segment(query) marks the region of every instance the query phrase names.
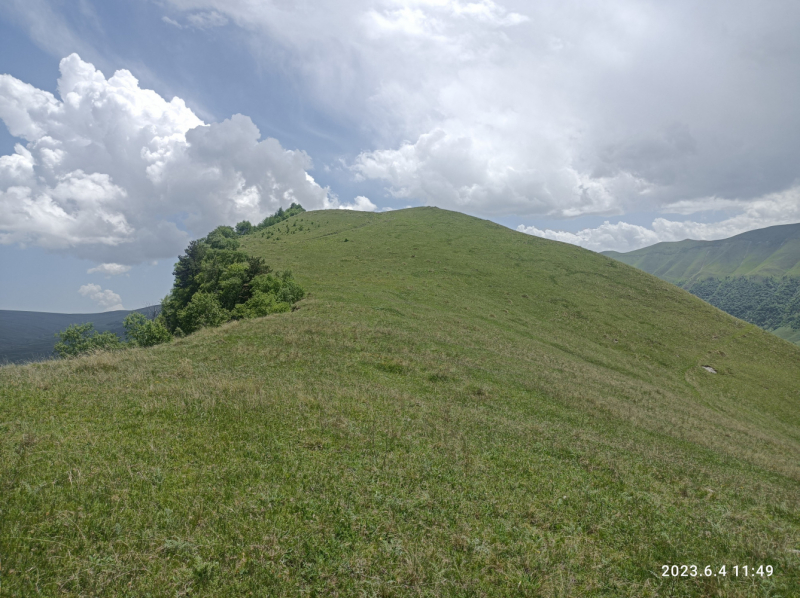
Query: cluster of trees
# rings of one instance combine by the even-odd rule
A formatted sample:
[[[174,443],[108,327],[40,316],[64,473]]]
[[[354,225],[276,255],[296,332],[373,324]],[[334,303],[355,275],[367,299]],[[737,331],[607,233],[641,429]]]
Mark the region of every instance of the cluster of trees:
[[[169,331],[174,334],[189,334],[203,327],[217,326],[232,319],[248,319],[291,310],[292,305],[304,297],[305,292],[293,279],[290,271],[274,273],[262,258],[249,256],[239,250],[239,233],[232,227],[220,226],[204,238],[191,242],[175,266],[173,289],[163,301],[160,317]]]
[[[115,333],[108,331],[102,333],[95,330],[93,323],[75,324],[56,334],[58,341],[54,348],[54,353],[60,357],[64,358],[101,350],[116,350],[131,347],[147,347],[170,341],[173,337],[159,318],[152,320],[140,313],[134,312],[127,316],[123,322],[126,338],[125,342]]]
[[[54,351],[58,356],[67,357],[98,350],[111,350],[134,346],[146,347],[170,341],[173,337],[192,333],[204,327],[214,327],[234,319],[247,319],[291,310],[293,305],[305,296],[305,290],[294,281],[290,271],[273,272],[262,258],[249,256],[239,250],[239,237],[267,228],[305,211],[299,204],[293,204],[285,211],[281,209],[255,227],[245,220],[234,227],[220,226],[203,238],[192,241],[175,265],[173,288],[162,302],[160,314],[152,320],[139,313],[131,313],[125,320],[126,342],[111,332],[98,333],[91,323],[71,326],[57,334],[59,340]]]
[[[709,278],[693,284],[688,290],[700,298],[730,314],[768,330],[786,327],[800,330],[800,278],[785,277],[779,278],[770,277],[761,279],[750,277],[727,277],[723,279]]]
[[[260,223],[256,225],[252,225],[249,221],[244,221],[240,222],[236,225],[235,230],[238,235],[245,235],[260,231],[279,223],[295,215],[305,212],[301,205],[292,202],[289,208],[285,211],[281,208],[274,214],[266,218]]]

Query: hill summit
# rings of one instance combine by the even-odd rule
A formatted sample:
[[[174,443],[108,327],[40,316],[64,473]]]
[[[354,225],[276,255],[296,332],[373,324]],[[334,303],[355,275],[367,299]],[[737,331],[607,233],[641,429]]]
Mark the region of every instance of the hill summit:
[[[0,530],[3,587],[10,595],[127,595],[626,596],[791,595],[800,584],[800,464],[800,349],[723,313],[681,289],[639,270],[574,246],[532,237],[475,218],[430,207],[379,214],[327,211],[303,213],[243,237],[239,249],[293,275],[308,293],[294,311],[207,328],[168,344],[55,362],[0,368],[0,474],[3,496]],[[695,565],[695,575],[671,576],[672,565]],[[732,575],[732,567],[748,564],[750,575]]]

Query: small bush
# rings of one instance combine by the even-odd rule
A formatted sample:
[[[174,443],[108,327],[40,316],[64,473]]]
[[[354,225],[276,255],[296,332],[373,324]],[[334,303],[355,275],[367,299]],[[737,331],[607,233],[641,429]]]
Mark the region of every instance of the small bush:
[[[235,228],[237,235],[244,235],[249,234],[254,231],[255,228],[249,221],[245,220],[238,223]]]
[[[379,370],[387,373],[398,374],[405,374],[407,370],[407,367],[399,363],[388,360],[384,360],[374,365]]]
[[[171,341],[173,337],[160,319],[150,320],[140,313],[135,312],[128,315],[123,322],[128,342],[131,346],[147,347]]]
[[[72,324],[64,330],[55,334],[59,339],[54,348],[54,353],[62,358],[71,357],[96,351],[120,349],[125,347],[117,335],[108,331],[101,333],[95,330],[92,323]]]
[[[266,218],[259,224],[248,231],[249,232],[254,231],[263,230],[281,222],[295,215],[305,212],[301,205],[293,203],[285,212],[281,207],[275,214]]]
[[[245,319],[265,316],[274,313],[288,312],[291,308],[291,303],[276,300],[275,294],[270,294],[259,291],[255,291],[250,299],[243,304],[236,305],[232,313],[233,319]]]
[[[205,561],[199,556],[195,556],[194,561],[191,568],[195,582],[199,584],[204,584],[211,580],[218,568],[218,563],[216,562]]]
[[[178,312],[179,327],[186,333],[191,333],[203,327],[213,327],[218,326],[230,319],[231,315],[229,311],[223,308],[215,295],[211,293],[200,291],[193,295],[188,305]]]

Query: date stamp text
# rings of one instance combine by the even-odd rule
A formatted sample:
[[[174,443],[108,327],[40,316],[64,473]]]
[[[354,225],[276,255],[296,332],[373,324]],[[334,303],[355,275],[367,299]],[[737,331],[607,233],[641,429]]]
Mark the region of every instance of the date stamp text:
[[[744,565],[738,565],[728,566],[724,565],[716,567],[707,565],[706,566],[690,565],[661,565],[661,577],[731,577],[735,578],[742,577],[772,577],[774,570],[772,565],[760,565],[756,566]]]

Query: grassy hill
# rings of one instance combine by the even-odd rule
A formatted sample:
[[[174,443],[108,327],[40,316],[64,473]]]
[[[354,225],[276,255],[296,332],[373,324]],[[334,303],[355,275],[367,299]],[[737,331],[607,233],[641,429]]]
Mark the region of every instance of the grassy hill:
[[[377,214],[331,211],[306,213],[244,238],[243,247],[278,269],[291,268],[310,294],[294,312],[207,329],[165,346],[0,369],[0,595],[239,596],[794,596],[800,582],[800,349],[726,314],[649,274],[580,248],[522,234],[494,224],[432,207]],[[726,566],[727,576],[662,578],[662,565]],[[743,577],[742,565],[774,567],[772,577]]]
[[[791,277],[800,277],[800,223],[770,227],[750,231],[725,239],[710,241],[685,240],[678,242],[664,242],[626,253],[607,251],[604,255],[641,269],[668,281],[685,287],[694,281],[706,278],[723,278],[728,276]]]
[[[800,343],[800,223],[770,227],[747,232],[730,238],[714,241],[701,241],[687,240],[671,243],[661,243],[628,253],[602,252],[606,256],[636,267],[682,287],[715,306],[737,317],[758,325],[791,342]]]
[[[158,312],[158,305],[134,310],[120,310],[90,314],[69,314],[6,310],[0,310],[0,364],[13,363],[21,363],[52,358],[54,345],[57,341],[55,334],[73,324],[93,323],[96,330],[100,332],[110,331],[124,338],[123,321],[127,315],[135,311],[150,316]]]

